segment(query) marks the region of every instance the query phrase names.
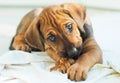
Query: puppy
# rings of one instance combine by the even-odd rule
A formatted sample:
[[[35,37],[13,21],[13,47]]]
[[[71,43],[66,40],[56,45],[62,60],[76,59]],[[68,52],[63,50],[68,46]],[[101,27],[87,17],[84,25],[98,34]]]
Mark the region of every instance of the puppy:
[[[58,70],[62,72],[63,73],[67,73],[69,79],[72,80],[77,81],[84,80],[87,78],[87,74],[91,67],[95,65],[97,63],[102,63],[102,53],[100,48],[96,42],[93,35],[93,31],[91,23],[86,13],[86,9],[82,6],[78,4],[66,3],[68,4],[55,5],[47,7],[43,9],[37,9],[33,10],[23,17],[23,18],[17,29],[16,35],[15,35],[11,44],[10,49],[20,50],[27,51],[38,50],[42,51],[46,51],[51,58],[55,61],[55,66],[49,70],[52,70],[50,71],[57,70]]]

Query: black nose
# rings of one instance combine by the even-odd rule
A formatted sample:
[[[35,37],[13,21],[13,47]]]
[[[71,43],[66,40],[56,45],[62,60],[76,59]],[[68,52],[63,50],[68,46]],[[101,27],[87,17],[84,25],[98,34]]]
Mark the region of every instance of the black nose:
[[[69,57],[71,57],[75,55],[77,55],[78,50],[76,48],[72,48],[72,49],[67,50],[67,53]]]
[[[76,59],[80,56],[81,50],[82,49],[75,48],[71,48],[73,49],[68,49],[67,52],[67,57],[71,58]]]

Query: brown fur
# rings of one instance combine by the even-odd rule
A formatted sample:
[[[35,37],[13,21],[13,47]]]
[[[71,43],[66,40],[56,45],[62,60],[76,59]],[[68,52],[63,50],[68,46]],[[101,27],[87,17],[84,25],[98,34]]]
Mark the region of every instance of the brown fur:
[[[59,69],[62,73],[67,73],[69,79],[77,81],[86,79],[87,78],[87,74],[90,68],[97,63],[101,63],[102,61],[102,53],[100,49],[93,36],[93,32],[91,23],[86,13],[86,9],[82,6],[77,4],[69,4],[71,3],[68,4],[56,5],[45,8],[41,11],[41,9],[34,10],[27,14],[22,20],[19,26],[18,27],[17,32],[13,40],[13,42],[11,45],[14,49],[19,50],[27,51],[31,51],[33,48],[38,49],[41,51],[47,51],[48,54],[56,63],[55,67],[51,68],[51,71]]]

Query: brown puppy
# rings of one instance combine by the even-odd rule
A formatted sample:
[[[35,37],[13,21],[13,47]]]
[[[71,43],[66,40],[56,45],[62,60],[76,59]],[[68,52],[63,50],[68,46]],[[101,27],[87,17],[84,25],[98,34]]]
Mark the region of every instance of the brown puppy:
[[[101,63],[102,61],[102,53],[99,47],[94,38],[91,23],[88,17],[87,17],[85,8],[83,6],[76,4],[69,4],[56,5],[47,7],[48,8],[40,9],[36,9],[28,13],[22,20],[18,27],[16,35],[15,35],[11,44],[10,48],[13,48],[17,50],[29,51],[37,49],[41,51],[47,51],[48,54],[56,63],[55,67],[51,68],[51,70],[59,70],[63,73],[66,73],[67,71],[68,77],[69,79],[77,81],[86,79],[87,75],[88,72],[91,67],[97,63]]]

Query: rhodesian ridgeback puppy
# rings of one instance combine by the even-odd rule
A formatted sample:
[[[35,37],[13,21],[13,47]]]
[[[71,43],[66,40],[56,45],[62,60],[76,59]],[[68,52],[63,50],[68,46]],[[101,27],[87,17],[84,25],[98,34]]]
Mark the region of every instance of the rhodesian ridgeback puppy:
[[[20,50],[27,51],[38,50],[42,51],[46,51],[51,58],[55,61],[55,66],[49,70],[52,70],[50,71],[57,70],[58,70],[62,72],[63,73],[67,73],[69,79],[72,80],[77,81],[84,80],[87,78],[87,74],[91,67],[98,63],[102,63],[102,53],[100,48],[95,40],[93,33],[92,25],[87,15],[86,10],[84,7],[78,4],[66,3],[68,4],[55,5],[51,6],[41,9],[37,9],[33,10],[23,17],[23,18],[17,29],[16,35],[15,35],[11,44],[10,49]]]

